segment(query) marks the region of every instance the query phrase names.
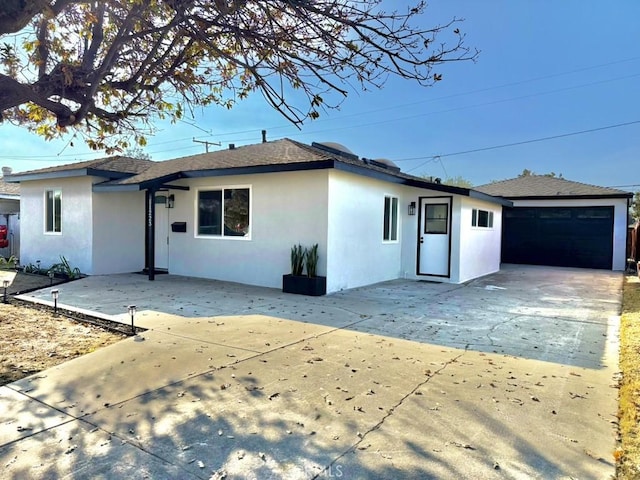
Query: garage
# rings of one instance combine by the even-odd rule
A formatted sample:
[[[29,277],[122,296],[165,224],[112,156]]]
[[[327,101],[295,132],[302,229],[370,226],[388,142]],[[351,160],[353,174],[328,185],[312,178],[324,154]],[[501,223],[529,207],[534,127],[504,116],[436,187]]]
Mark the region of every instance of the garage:
[[[523,207],[505,208],[503,214],[502,263],[526,264],[605,269],[611,269],[613,252],[614,207],[610,206],[592,207]]]
[[[516,178],[497,182],[474,188],[483,193],[504,198],[512,202],[512,206],[503,208],[501,242],[501,263],[542,265],[613,270],[624,270],[626,265],[627,218],[628,206],[632,193],[612,188],[585,184],[550,175],[524,175]]]

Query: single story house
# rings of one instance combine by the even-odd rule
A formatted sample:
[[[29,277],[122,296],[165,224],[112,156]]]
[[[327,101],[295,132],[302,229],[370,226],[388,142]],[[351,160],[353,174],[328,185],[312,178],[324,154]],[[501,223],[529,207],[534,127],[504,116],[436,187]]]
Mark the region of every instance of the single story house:
[[[626,269],[627,228],[629,203],[634,194],[625,191],[575,182],[562,178],[540,175],[529,175],[476,187],[481,192],[510,200],[513,205],[503,209],[502,252],[502,263],[546,265],[619,270]]]
[[[455,187],[405,174],[389,160],[360,158],[341,145],[329,143],[304,144],[288,139],[284,139],[159,162],[122,157],[114,157],[12,174],[9,180],[20,183],[22,227],[21,263],[55,264],[61,255],[84,273],[91,275],[146,271],[151,281],[160,272],[280,288],[283,274],[290,273],[290,253],[292,245],[319,245],[318,275],[326,276],[327,293],[397,278],[428,279],[457,284],[500,270],[502,210],[513,202],[472,189]]]
[[[0,177],[0,256],[7,258],[13,255],[19,258],[20,252],[20,185],[13,183],[8,183],[4,177],[12,173],[11,167],[2,167],[2,177]]]

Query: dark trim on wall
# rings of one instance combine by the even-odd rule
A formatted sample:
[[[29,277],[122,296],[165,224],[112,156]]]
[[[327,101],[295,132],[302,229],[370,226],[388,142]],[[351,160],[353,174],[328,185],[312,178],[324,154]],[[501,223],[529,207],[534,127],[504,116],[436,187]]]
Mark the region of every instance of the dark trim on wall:
[[[150,189],[145,192],[145,243],[146,241],[145,249],[146,259],[145,263],[148,274],[148,279],[151,281],[155,280],[155,194],[155,190]]]

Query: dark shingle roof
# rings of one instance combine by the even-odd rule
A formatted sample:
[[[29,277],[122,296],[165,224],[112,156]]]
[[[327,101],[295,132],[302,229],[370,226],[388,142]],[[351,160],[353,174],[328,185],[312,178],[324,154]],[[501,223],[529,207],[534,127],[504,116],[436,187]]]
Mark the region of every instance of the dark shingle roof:
[[[586,184],[567,180],[562,178],[539,175],[529,175],[496,182],[475,187],[475,189],[486,194],[510,199],[576,197],[631,197],[631,193],[616,189]]]
[[[160,162],[156,162],[143,172],[117,182],[121,184],[134,184],[161,178],[165,178],[183,172],[187,172],[233,168],[241,168],[258,166],[281,165],[329,160],[335,157],[334,156],[288,139],[274,141],[238,147],[236,148],[189,156]]]
[[[354,155],[345,155],[334,149],[330,150],[304,144],[285,138],[283,139],[158,162],[121,157],[114,157],[59,166],[14,174],[12,180],[17,182],[45,178],[52,176],[101,175],[108,179],[104,182],[93,186],[95,190],[106,191],[159,188],[167,188],[167,182],[186,177],[207,176],[313,169],[338,168],[356,173],[374,177],[387,181],[480,198],[484,200],[506,204],[511,202],[489,196],[477,191],[430,182],[425,179],[400,172],[399,169],[385,168],[383,162],[366,161]]]
[[[110,157],[56,166],[16,173],[12,174],[7,178],[37,175],[44,175],[79,170],[93,170],[107,172],[131,174],[137,174],[149,168],[154,162],[150,160],[137,159],[123,156]]]
[[[302,169],[302,164],[312,165],[317,162],[330,162],[334,161],[381,174],[388,175],[402,179],[417,181],[423,184],[427,182],[424,178],[417,177],[371,164],[359,159],[353,155],[346,156],[330,152],[285,138],[283,139],[190,156],[159,162],[154,162],[152,166],[139,174],[109,182],[113,186],[142,184],[160,179],[170,180],[176,178],[192,176],[197,172],[213,171],[210,175],[216,175],[216,171],[232,169],[238,169],[238,173],[243,173],[242,170],[253,167],[272,167],[276,169],[282,166],[299,165]],[[451,188],[444,185],[433,184],[434,188],[442,189]]]

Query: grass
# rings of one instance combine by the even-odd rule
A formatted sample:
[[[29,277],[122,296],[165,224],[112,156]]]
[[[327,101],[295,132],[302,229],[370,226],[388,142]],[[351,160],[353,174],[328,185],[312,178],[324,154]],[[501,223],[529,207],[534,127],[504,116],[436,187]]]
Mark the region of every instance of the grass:
[[[617,480],[628,480],[640,478],[640,427],[639,423],[640,415],[640,279],[636,276],[627,276],[624,284],[622,314],[620,328],[620,369],[622,373],[619,394],[619,419],[620,445],[615,454],[617,465]]]

